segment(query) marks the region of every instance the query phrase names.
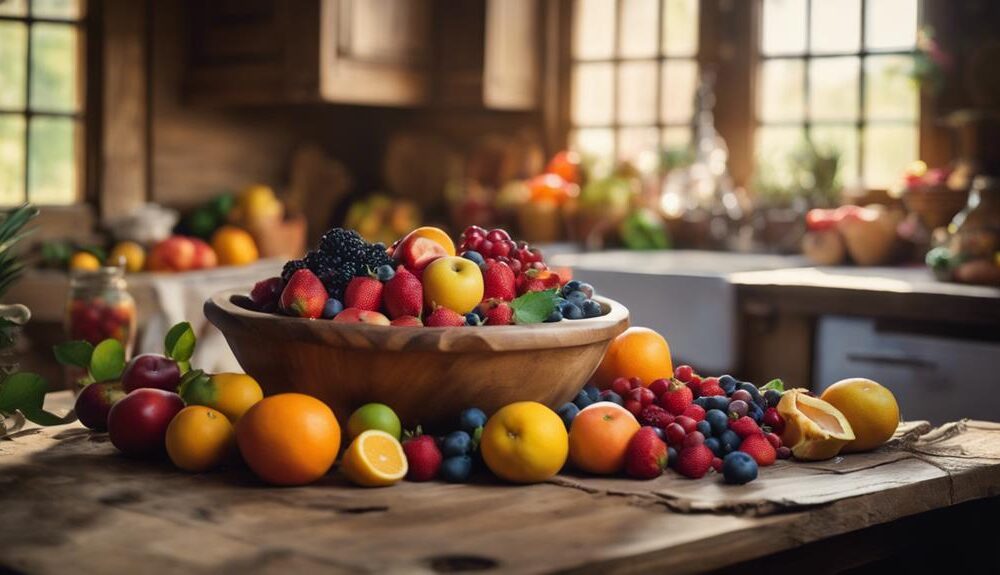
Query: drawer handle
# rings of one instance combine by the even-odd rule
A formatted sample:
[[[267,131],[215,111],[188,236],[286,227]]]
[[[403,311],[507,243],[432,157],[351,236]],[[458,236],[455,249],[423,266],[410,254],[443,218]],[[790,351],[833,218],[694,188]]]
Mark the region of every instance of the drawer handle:
[[[848,352],[847,359],[854,362],[903,367],[907,367],[927,369],[936,369],[938,364],[923,359],[906,356],[901,356],[881,354],[874,354],[858,352]]]

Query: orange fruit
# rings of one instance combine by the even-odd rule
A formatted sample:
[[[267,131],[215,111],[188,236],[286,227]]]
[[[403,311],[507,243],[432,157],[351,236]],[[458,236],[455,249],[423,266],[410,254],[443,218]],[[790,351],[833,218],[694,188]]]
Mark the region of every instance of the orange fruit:
[[[297,393],[285,393],[268,397],[254,404],[240,419],[236,427],[236,436],[240,452],[247,464],[263,481],[278,485],[303,485],[314,481],[325,475],[334,462],[340,447],[341,431],[336,418],[328,406],[314,397]]]
[[[74,270],[79,270],[94,271],[100,269],[101,263],[97,257],[90,253],[81,251],[74,254],[69,261],[69,269]]]
[[[204,472],[220,464],[233,453],[234,441],[234,432],[231,424],[225,415],[213,409],[202,406],[188,406],[181,410],[170,422],[167,429],[165,439],[166,450],[172,462],[181,469],[192,472]]]
[[[232,225],[226,225],[219,228],[212,236],[211,246],[216,253],[219,266],[239,266],[255,262],[259,257],[257,245],[250,233],[243,229]]]
[[[596,474],[614,474],[621,470],[624,466],[628,443],[641,427],[633,415],[622,407],[610,402],[599,402],[581,411],[573,421],[569,434],[569,459],[578,469]]]
[[[788,446],[797,459],[808,460],[825,460],[836,456],[855,437],[850,424],[846,418],[836,407],[821,399],[810,396],[805,389],[793,389],[784,391],[776,409],[785,421],[785,428],[781,435],[782,443]]]
[[[368,487],[388,486],[398,482],[405,476],[408,470],[408,463],[400,442],[386,431],[370,429],[360,433],[351,443],[345,453],[340,467],[347,478],[357,485]]]
[[[888,441],[893,435],[898,427],[900,412],[895,398],[890,390],[874,381],[862,378],[850,378],[835,383],[822,392],[821,398],[835,407],[847,418],[856,438],[844,446],[842,452],[853,452],[871,450]]]
[[[431,226],[423,226],[413,230],[403,239],[413,236],[427,238],[442,246],[446,251],[448,256],[456,256],[456,249],[454,243],[448,234],[443,230],[439,228]]]
[[[632,327],[612,340],[594,376],[595,383],[602,389],[608,388],[617,377],[637,377],[641,379],[644,386],[649,386],[653,381],[663,378],[668,379],[673,376],[673,367],[669,345],[663,336],[648,328],[640,327]]]
[[[480,447],[484,461],[494,474],[510,482],[527,484],[541,482],[555,475],[564,466],[568,452],[568,439],[564,424],[557,414],[541,403],[530,401],[523,401],[510,404],[502,408],[489,418],[482,432]]]

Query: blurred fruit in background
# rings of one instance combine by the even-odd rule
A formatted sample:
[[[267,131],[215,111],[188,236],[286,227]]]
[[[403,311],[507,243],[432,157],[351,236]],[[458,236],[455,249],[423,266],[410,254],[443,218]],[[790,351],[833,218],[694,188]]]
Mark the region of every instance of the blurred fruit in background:
[[[101,266],[101,262],[93,253],[81,251],[72,255],[69,261],[69,269],[74,270],[98,270]]]
[[[271,187],[260,184],[255,184],[249,186],[239,193],[235,205],[229,213],[229,222],[237,224],[241,224],[245,226],[252,226],[271,221],[280,221],[284,215],[284,205],[277,197]]]
[[[115,245],[111,251],[107,259],[107,265],[123,265],[126,271],[132,273],[139,272],[144,268],[146,256],[145,251],[138,243],[130,241],[123,241]]]
[[[573,151],[564,150],[557,153],[550,161],[546,168],[547,173],[558,175],[566,182],[575,184],[579,184],[581,180],[581,160],[579,154]]]
[[[147,270],[155,272],[181,272],[199,269],[206,269],[218,266],[218,260],[213,249],[202,240],[185,236],[174,235],[154,245],[149,252],[146,265]]]
[[[619,232],[622,242],[628,249],[639,250],[669,249],[671,245],[670,238],[664,222],[655,212],[646,208],[639,208],[631,213],[619,226]]]
[[[418,226],[420,222],[420,211],[412,201],[393,198],[383,194],[376,194],[367,198],[356,201],[350,206],[346,215],[344,227],[357,230],[363,237],[372,242],[381,242],[388,245],[404,234]]]
[[[213,234],[211,242],[217,256],[219,265],[228,266],[239,266],[255,262],[259,257],[258,249],[254,238],[245,230],[232,225],[224,225]]]
[[[235,204],[235,199],[232,194],[224,193],[208,201],[187,214],[182,220],[180,229],[176,231],[206,240],[210,239],[214,232],[229,219]]]

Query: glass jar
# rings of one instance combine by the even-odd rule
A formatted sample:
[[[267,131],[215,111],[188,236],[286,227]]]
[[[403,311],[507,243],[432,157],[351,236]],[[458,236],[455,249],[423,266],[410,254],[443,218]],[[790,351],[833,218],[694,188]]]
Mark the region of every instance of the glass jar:
[[[94,271],[75,271],[71,274],[69,296],[66,311],[66,328],[70,339],[87,341],[95,345],[106,339],[112,338],[120,341],[126,349],[126,357],[130,356],[135,337],[136,325],[136,308],[134,298],[128,293],[123,267],[103,267]]]

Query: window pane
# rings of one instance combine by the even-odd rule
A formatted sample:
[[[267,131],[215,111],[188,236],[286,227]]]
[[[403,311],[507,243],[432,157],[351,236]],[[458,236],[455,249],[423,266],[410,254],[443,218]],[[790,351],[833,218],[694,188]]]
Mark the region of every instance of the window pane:
[[[691,146],[691,129],[687,127],[668,127],[663,130],[662,135],[663,147],[667,149],[682,149]]]
[[[767,55],[804,53],[806,46],[806,0],[763,0],[762,52]]]
[[[804,140],[804,131],[798,127],[760,127],[756,132],[756,151],[757,179],[770,185],[774,185],[786,190],[791,189],[794,184],[791,167],[791,159],[793,154],[800,150]]]
[[[840,152],[840,160],[838,172],[840,176],[840,184],[851,187],[856,186],[858,179],[858,130],[853,127],[831,126],[816,125],[811,128],[810,137],[820,153],[825,155],[833,150]]]
[[[77,190],[75,151],[75,121],[65,118],[37,117],[30,120],[29,131],[29,178],[28,197],[34,204],[70,204],[75,202]]]
[[[865,63],[866,75],[866,113],[869,118],[877,120],[887,119],[914,120],[918,118],[919,103],[917,87],[909,76],[912,60],[906,56],[880,56],[867,58]]]
[[[613,121],[613,65],[600,63],[601,64],[581,64],[574,67],[572,87],[572,117],[574,124],[580,125],[609,124]]]
[[[14,115],[0,115],[0,204],[5,205],[17,204],[24,201],[24,120],[22,116]]]
[[[811,51],[817,53],[835,53],[856,52],[860,46],[861,10],[861,0],[812,0],[811,9],[810,39]]]
[[[614,36],[616,16],[615,5],[615,0],[576,0],[574,14],[573,39],[573,55],[577,58],[584,59],[607,58],[614,56]]]
[[[620,123],[627,124],[655,123],[656,109],[656,62],[626,62],[621,64],[619,69],[618,102],[618,116]]]
[[[0,15],[7,16],[25,16],[26,12],[27,0],[6,0],[4,1],[0,1]]]
[[[800,60],[771,60],[761,63],[759,82],[760,82],[760,97],[759,110],[760,118],[765,121],[777,121],[802,120],[804,115],[804,95],[803,91],[804,77],[804,62]]]
[[[658,146],[658,130],[655,128],[626,128],[619,131],[618,160],[634,160],[643,152],[649,150],[655,150]]]
[[[662,82],[662,88],[661,117],[665,123],[685,123],[690,121],[694,110],[694,101],[698,79],[698,67],[696,61],[678,60],[671,60],[663,63]]]
[[[917,0],[867,0],[866,5],[866,47],[870,49],[909,49],[915,47],[918,24],[918,13]]]
[[[871,188],[888,188],[898,181],[906,167],[918,157],[918,139],[916,126],[870,125],[865,129],[864,139],[864,184]]]
[[[697,53],[699,20],[698,5],[698,0],[664,0],[663,38],[662,47],[664,53],[669,56],[692,56]]]
[[[78,107],[77,86],[77,32],[74,26],[53,24],[37,24],[31,27],[32,50],[31,107],[40,110],[65,111],[76,111]]]
[[[32,0],[32,16],[57,19],[76,19],[80,17],[80,0]]]
[[[856,120],[859,112],[859,90],[860,62],[858,58],[847,57],[843,58],[818,58],[810,61],[810,114],[813,119],[828,120]]]
[[[614,132],[610,129],[581,129],[575,131],[570,134],[570,147],[581,154],[593,156],[599,158],[611,158],[614,148]]]
[[[651,57],[656,55],[657,49],[657,28],[659,20],[658,8],[659,0],[621,0],[621,19],[619,27],[621,55],[627,57]]]
[[[0,22],[0,108],[11,109],[19,109],[24,107],[26,72],[27,27],[23,24],[18,22]]]

